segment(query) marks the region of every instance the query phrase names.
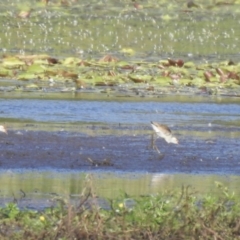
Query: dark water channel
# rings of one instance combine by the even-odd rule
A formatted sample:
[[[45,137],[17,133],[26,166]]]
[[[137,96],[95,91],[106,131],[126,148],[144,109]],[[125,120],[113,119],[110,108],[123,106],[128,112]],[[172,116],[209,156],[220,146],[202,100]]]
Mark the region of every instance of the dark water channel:
[[[0,102],[1,124],[5,124],[9,131],[8,135],[0,134],[0,141],[1,195],[4,202],[22,195],[21,189],[27,194],[23,204],[30,207],[41,200],[40,206],[47,206],[51,203],[50,198],[56,195],[77,196],[83,188],[86,175],[92,174],[94,184],[98,195],[102,197],[116,197],[121,190],[133,195],[156,193],[163,190],[190,184],[201,192],[209,192],[215,190],[215,182],[222,182],[239,195],[240,167],[240,104],[238,99],[222,99],[185,97],[164,97],[150,101],[104,100],[95,101],[70,98],[64,100],[52,99],[12,99],[2,98]],[[151,148],[152,130],[149,121],[157,121],[168,125],[180,141],[180,145],[170,145],[159,139],[155,142],[165,157],[160,158],[159,154]],[[89,160],[95,161],[93,165]]]

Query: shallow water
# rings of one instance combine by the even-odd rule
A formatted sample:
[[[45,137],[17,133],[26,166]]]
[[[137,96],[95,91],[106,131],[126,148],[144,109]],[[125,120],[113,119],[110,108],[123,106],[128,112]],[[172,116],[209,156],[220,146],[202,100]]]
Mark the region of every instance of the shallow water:
[[[173,102],[163,98],[157,101],[143,101],[139,102],[115,101],[62,100],[38,99],[1,99],[1,118],[6,124],[9,131],[9,136],[2,136],[0,148],[2,152],[0,159],[2,163],[2,167],[9,168],[13,162],[19,160],[13,167],[17,168],[29,163],[29,167],[48,167],[47,163],[41,164],[44,159],[39,163],[34,164],[35,159],[41,159],[41,155],[48,151],[51,152],[47,156],[43,155],[46,160],[53,158],[59,161],[59,168],[68,168],[73,164],[71,160],[75,158],[84,161],[88,158],[101,159],[109,158],[116,167],[124,171],[133,170],[140,171],[146,169],[146,171],[189,172],[205,172],[238,173],[239,157],[240,122],[240,103],[236,102],[230,103],[224,102],[197,102],[191,103],[184,101],[179,101],[177,96]],[[146,161],[158,158],[153,155],[154,151],[149,147],[153,131],[150,125],[150,121],[156,121],[168,125],[180,141],[179,145],[166,144],[163,139],[158,139],[156,143],[165,156],[159,167],[152,162],[151,165],[143,166]],[[56,140],[65,155],[61,156],[54,148],[58,147]],[[69,157],[69,166],[60,162]],[[38,156],[34,155],[34,148],[38,149]],[[16,156],[18,152],[23,154],[23,158]],[[56,168],[57,164],[49,164],[49,166]],[[127,161],[133,161],[132,166]],[[6,160],[11,156],[11,161]],[[67,156],[68,151],[72,155]],[[82,164],[77,167],[81,168]]]
[[[86,173],[82,172],[70,171],[66,172],[47,170],[41,172],[33,170],[33,171],[20,170],[14,171],[9,170],[7,171],[1,171],[0,180],[1,184],[0,191],[0,205],[2,206],[6,203],[15,199],[21,208],[27,207],[33,209],[40,209],[54,205],[54,199],[61,197],[64,199],[70,199],[78,201],[81,193],[86,185],[86,179],[90,177],[94,193],[98,196],[99,204],[108,207],[103,199],[115,199],[125,193],[133,197],[152,194],[161,193],[178,189],[179,191],[182,186],[190,186],[191,191],[195,191],[197,195],[206,194],[213,194],[217,195],[222,193],[218,186],[221,184],[228,189],[230,193],[234,193],[240,196],[240,191],[239,187],[240,177],[233,175],[212,175],[170,174],[160,174],[121,172],[90,172]]]
[[[177,96],[174,101],[167,101],[163,98],[157,101],[126,102],[116,101],[99,101],[73,100],[57,100],[31,99],[0,99],[1,107],[1,118],[4,119],[18,122],[18,120],[22,121],[56,123],[77,123],[110,124],[129,124],[136,127],[140,124],[149,125],[149,121],[158,121],[167,124],[173,125],[179,128],[185,128],[191,124],[195,127],[203,126],[208,130],[207,124],[211,123],[212,126],[239,126],[240,108],[240,101],[235,103],[207,102],[179,102]]]
[[[214,192],[216,188],[213,181],[219,181],[238,194],[240,166],[239,148],[240,136],[240,101],[236,99],[202,99],[195,96],[178,98],[164,97],[157,100],[137,101],[122,98],[122,102],[109,100],[101,101],[89,101],[80,99],[87,97],[72,95],[64,100],[54,99],[50,100],[34,99],[31,93],[27,93],[28,99],[0,99],[0,124],[5,123],[10,132],[8,136],[0,135],[0,166],[3,171],[0,176],[0,196],[8,201],[16,198],[21,199],[26,192],[26,206],[49,206],[51,202],[30,202],[35,199],[49,199],[57,194],[65,196],[78,194],[82,191],[85,174],[94,171],[93,180],[97,194],[105,198],[118,196],[120,190],[132,195],[149,194],[191,183],[199,192]],[[91,3],[82,1],[68,8],[51,5],[47,8],[35,6],[30,19],[19,19],[15,17],[23,1],[8,1],[1,6],[3,10],[0,20],[2,26],[0,34],[1,50],[6,53],[47,53],[59,58],[70,55],[85,59],[102,57],[106,54],[117,56],[120,60],[135,61],[158,61],[167,57],[182,58],[186,61],[208,62],[232,59],[239,62],[238,48],[239,44],[239,11],[233,11],[236,6],[225,6],[221,8],[208,8],[209,1],[202,1],[202,7],[188,12],[185,5],[187,1],[179,1],[171,5],[142,0],[143,9],[138,11],[125,1]],[[180,140],[180,146],[166,145],[163,141],[157,140],[158,147],[165,153],[164,159],[160,160],[158,155],[148,147],[152,131],[149,121],[157,121],[168,124]],[[85,162],[88,157],[100,160],[108,158],[115,164],[111,167],[101,166],[95,167]],[[12,169],[27,168],[28,171],[12,171]],[[132,54],[123,53],[123,49],[130,49]],[[79,172],[70,172],[71,168],[79,170]],[[61,172],[56,170],[61,167],[66,169]],[[44,171],[46,167],[50,167],[50,171]],[[45,98],[43,92],[39,98]],[[169,16],[169,20],[162,19]],[[110,169],[110,173],[103,172]],[[122,173],[115,173],[120,169]],[[76,143],[81,140],[86,142]],[[65,98],[63,94],[59,98]],[[34,171],[28,170],[33,167]]]
[[[2,204],[15,198],[20,200],[23,206],[34,208],[38,206],[45,207],[52,205],[50,199],[58,195],[65,196],[78,196],[84,187],[85,175],[91,173],[97,195],[104,198],[115,197],[119,195],[120,190],[134,196],[154,193],[190,184],[200,192],[218,192],[214,182],[221,182],[231,190],[240,193],[238,188],[240,169],[239,147],[240,133],[240,105],[237,99],[233,100],[221,99],[199,99],[193,98],[194,102],[188,102],[189,98],[163,98],[157,100],[145,101],[120,101],[69,99],[62,100],[54,99],[12,99],[4,98],[0,99],[1,107],[1,124],[5,122],[9,131],[8,135],[0,135],[0,160],[2,172],[0,178]],[[152,130],[149,121],[158,121],[169,125],[181,142],[178,146],[167,144],[159,138],[156,143],[164,155],[164,158],[160,158],[156,151],[150,148]],[[100,165],[107,158],[112,165]],[[99,164],[93,165],[87,159],[97,160]]]

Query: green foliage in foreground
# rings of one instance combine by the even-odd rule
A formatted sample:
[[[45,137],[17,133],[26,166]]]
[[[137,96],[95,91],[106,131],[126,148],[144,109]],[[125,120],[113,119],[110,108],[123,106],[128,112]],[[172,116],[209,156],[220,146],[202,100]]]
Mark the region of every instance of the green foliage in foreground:
[[[30,210],[20,211],[16,205],[11,203],[5,207],[0,209],[0,238],[3,239],[165,239],[219,239],[240,239],[240,204],[238,198],[229,193],[227,189],[219,185],[221,193],[219,197],[212,195],[199,196],[188,187],[184,187],[179,191],[151,196],[141,196],[134,200],[123,196],[117,200],[109,200],[110,209],[107,210],[101,209],[97,203],[97,198],[93,193],[91,183],[87,183],[87,185],[83,192],[78,205],[74,206],[65,202],[64,200],[59,201],[58,207],[39,212]]]

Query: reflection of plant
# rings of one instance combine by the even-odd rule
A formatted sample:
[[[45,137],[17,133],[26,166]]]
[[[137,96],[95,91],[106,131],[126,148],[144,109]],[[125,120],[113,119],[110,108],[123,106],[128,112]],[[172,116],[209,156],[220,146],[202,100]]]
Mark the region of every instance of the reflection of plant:
[[[8,203],[5,208],[0,208],[0,239],[154,239],[233,239],[237,239],[240,232],[239,216],[240,204],[236,196],[228,191],[229,190],[220,183],[216,182],[216,188],[220,190],[220,195],[215,195],[209,194],[205,196],[200,196],[189,187],[182,187],[181,191],[166,192],[161,194],[142,196],[134,199],[125,193],[121,193],[117,199],[112,199],[107,202],[104,209],[101,206],[99,198],[94,193],[93,183],[91,176],[87,176],[85,187],[82,192],[79,202],[76,206],[71,205],[68,200],[61,198],[53,199],[58,203],[56,207],[47,209],[41,212],[26,210],[20,211],[15,203]]]

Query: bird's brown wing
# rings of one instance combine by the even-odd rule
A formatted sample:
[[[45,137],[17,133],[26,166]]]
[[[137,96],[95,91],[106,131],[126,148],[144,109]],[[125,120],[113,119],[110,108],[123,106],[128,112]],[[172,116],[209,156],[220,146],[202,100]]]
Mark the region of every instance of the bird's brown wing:
[[[161,124],[158,125],[162,127],[162,128],[170,133],[171,133],[171,130],[170,129],[167,125]]]
[[[162,132],[163,133],[166,135],[170,135],[172,134],[171,131],[167,125],[166,127],[166,125],[155,122],[151,122],[152,126],[155,131],[155,132],[160,133]]]

